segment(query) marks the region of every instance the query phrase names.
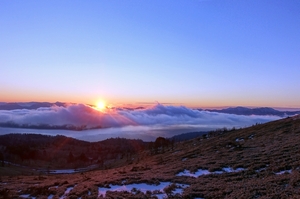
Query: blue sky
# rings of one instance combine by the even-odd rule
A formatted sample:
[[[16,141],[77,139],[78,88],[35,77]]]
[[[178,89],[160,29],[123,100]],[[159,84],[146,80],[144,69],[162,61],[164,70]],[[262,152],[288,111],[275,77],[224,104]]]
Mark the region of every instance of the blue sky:
[[[189,0],[141,1],[137,0],[119,1],[110,0],[80,1],[73,0],[53,1],[12,1],[0,0],[0,7],[0,101],[55,101],[93,103],[100,99],[112,104],[131,104],[149,102],[171,103],[189,106],[205,107],[210,106],[239,106],[300,107],[300,72],[300,1],[294,0]]]

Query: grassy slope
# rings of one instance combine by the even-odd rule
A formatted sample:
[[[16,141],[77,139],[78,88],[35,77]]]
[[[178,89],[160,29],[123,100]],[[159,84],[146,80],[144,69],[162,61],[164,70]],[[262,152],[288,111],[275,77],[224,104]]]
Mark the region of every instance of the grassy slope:
[[[125,179],[127,184],[141,182],[156,183],[160,181],[170,181],[191,184],[184,192],[183,197],[188,198],[199,197],[210,198],[297,198],[300,194],[300,153],[298,144],[300,140],[300,117],[294,117],[255,126],[239,130],[232,131],[219,135],[211,136],[207,139],[199,138],[176,144],[174,150],[168,149],[161,154],[153,155],[146,151],[134,157],[134,160],[129,164],[113,169],[93,171],[81,174],[40,176],[36,175],[30,176],[0,177],[0,198],[14,198],[23,193],[30,193],[41,198],[47,198],[48,194],[53,194],[57,197],[62,195],[67,187],[77,185],[69,194],[69,198],[78,198],[80,195],[83,198],[97,198],[99,185],[103,186],[111,183],[120,184]],[[194,171],[200,168],[207,169],[211,171],[219,170],[225,166],[229,166],[235,168],[242,167],[247,170],[240,172],[201,176],[197,178],[185,177],[179,177],[175,174],[186,169]],[[106,195],[115,198],[118,196],[122,198],[134,197],[139,198],[148,197],[141,193],[135,196],[129,193],[110,193]],[[292,174],[275,175],[275,173],[280,171],[292,169]],[[256,170],[266,168],[260,172],[256,172]],[[58,185],[58,188],[48,188]],[[238,138],[244,141],[235,141]],[[92,195],[87,195],[89,190]]]

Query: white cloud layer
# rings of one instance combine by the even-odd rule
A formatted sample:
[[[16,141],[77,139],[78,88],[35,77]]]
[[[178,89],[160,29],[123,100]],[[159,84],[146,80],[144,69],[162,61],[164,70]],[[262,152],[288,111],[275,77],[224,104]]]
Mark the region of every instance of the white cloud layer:
[[[213,126],[218,127],[242,127],[251,125],[257,123],[263,123],[278,119],[281,117],[273,116],[258,116],[254,115],[250,116],[245,116],[204,111],[193,110],[183,106],[166,106],[159,104],[149,108],[136,110],[115,109],[111,109],[105,112],[101,112],[89,106],[82,104],[70,104],[65,107],[61,106],[56,106],[41,108],[34,110],[23,109],[11,110],[0,110],[0,122],[13,122],[17,124],[21,124],[37,125],[41,124],[56,125],[69,125],[80,126],[85,125],[89,128],[100,126],[104,128],[132,126],[151,126],[164,127],[168,126],[173,128],[175,126],[205,126],[209,127]]]

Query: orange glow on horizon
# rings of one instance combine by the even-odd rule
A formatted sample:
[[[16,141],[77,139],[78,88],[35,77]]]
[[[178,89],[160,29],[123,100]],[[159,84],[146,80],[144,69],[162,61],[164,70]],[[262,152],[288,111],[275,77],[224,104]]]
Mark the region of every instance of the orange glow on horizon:
[[[17,89],[8,86],[4,88],[3,94],[1,97],[0,102],[48,102],[53,103],[57,102],[70,103],[80,103],[90,105],[96,110],[108,112],[113,107],[137,107],[141,106],[146,107],[150,107],[156,104],[156,100],[160,103],[167,106],[168,105],[179,106],[183,105],[189,108],[218,109],[237,106],[254,107],[300,108],[299,100],[298,102],[297,99],[292,99],[288,102],[284,102],[283,100],[271,99],[261,99],[253,97],[250,102],[246,97],[235,98],[225,97],[221,99],[218,97],[198,97],[192,98],[190,97],[174,98],[169,97],[155,98],[132,97],[120,96],[100,95],[86,94],[63,93],[62,92],[52,93],[47,91],[38,92],[33,90]]]

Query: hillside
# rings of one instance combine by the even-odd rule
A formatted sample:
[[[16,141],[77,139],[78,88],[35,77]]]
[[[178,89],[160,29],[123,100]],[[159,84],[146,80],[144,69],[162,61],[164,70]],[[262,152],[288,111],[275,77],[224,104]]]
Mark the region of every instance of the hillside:
[[[238,130],[212,132],[194,139],[160,147],[153,153],[152,149],[137,152],[126,162],[118,167],[107,169],[102,168],[87,172],[73,174],[53,175],[39,174],[16,176],[1,176],[0,183],[0,197],[5,198],[31,197],[44,198],[100,198],[104,197],[111,198],[161,198],[166,197],[175,198],[297,198],[300,193],[300,155],[299,151],[300,133],[300,116],[295,116]],[[3,166],[0,170],[7,169]]]
[[[148,145],[141,140],[129,140],[121,138],[113,138],[97,142],[88,142],[79,140],[61,135],[53,136],[33,134],[8,134],[0,136],[0,155],[5,161],[30,168],[41,169],[64,169],[85,167],[93,165],[98,168],[104,168],[111,167],[109,163],[112,160],[118,160],[125,159],[142,150]]]

